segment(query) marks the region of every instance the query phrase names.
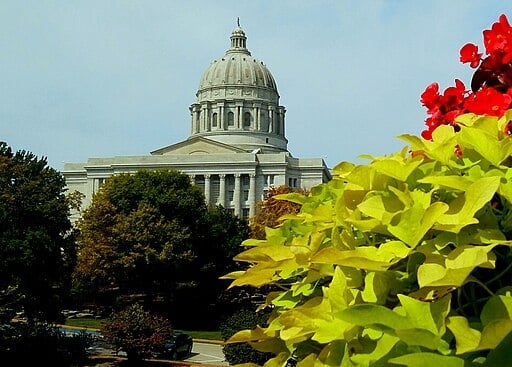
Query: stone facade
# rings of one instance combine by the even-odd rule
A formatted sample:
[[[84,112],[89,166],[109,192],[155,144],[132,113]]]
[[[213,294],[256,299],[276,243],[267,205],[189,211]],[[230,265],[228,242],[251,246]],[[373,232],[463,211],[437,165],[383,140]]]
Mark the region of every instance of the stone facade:
[[[222,58],[213,61],[203,75],[196,95],[197,101],[190,106],[191,120],[191,135],[187,140],[158,149],[145,156],[124,156],[100,158],[90,158],[84,163],[65,163],[63,172],[69,191],[77,190],[85,195],[84,207],[89,205],[94,194],[106,178],[119,173],[132,173],[142,169],[176,169],[190,176],[192,182],[203,188],[206,201],[211,204],[220,204],[244,219],[255,214],[256,203],[261,200],[271,186],[287,185],[292,187],[308,189],[332,178],[322,158],[295,158],[288,152],[285,134],[285,108],[279,105],[279,96],[273,76],[264,64],[253,57],[246,47],[245,32],[239,26],[231,33],[231,46]]]

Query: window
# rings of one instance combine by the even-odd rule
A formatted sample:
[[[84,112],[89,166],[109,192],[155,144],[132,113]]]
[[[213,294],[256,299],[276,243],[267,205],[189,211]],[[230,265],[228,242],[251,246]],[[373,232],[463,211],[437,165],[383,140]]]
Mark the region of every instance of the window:
[[[196,176],[195,177],[195,185],[199,186],[203,186],[204,188],[205,182],[205,177],[202,175],[198,175]]]
[[[226,183],[226,187],[232,190],[234,189],[235,183],[235,177],[232,175],[226,175],[225,179]]]
[[[213,201],[214,202],[218,201],[220,196],[220,179],[218,175],[216,175],[211,177],[211,184],[210,188],[211,192],[211,197]]]
[[[243,126],[246,127],[250,127],[251,125],[251,116],[250,112],[245,112],[243,116]]]
[[[212,118],[212,125],[213,127],[217,127],[217,113],[213,113]]]
[[[245,186],[249,186],[250,182],[249,176],[247,175],[242,175],[241,177],[242,185]]]
[[[244,201],[248,201],[249,199],[249,190],[243,190],[243,199]]]
[[[230,202],[232,202],[234,199],[234,190],[228,190],[228,196],[227,200]]]
[[[229,111],[231,112],[228,112],[228,126],[234,126],[234,116],[233,112]]]
[[[288,181],[288,186],[291,187],[292,187],[292,182],[293,184],[292,178],[289,178]]]
[[[264,178],[264,186],[266,187],[270,186],[274,184],[274,175],[265,175]]]

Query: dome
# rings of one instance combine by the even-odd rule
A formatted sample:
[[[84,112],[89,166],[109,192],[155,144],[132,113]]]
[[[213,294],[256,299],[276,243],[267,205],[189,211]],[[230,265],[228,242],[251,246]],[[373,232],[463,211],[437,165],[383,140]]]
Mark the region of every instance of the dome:
[[[212,62],[212,63],[204,73],[200,83],[199,90],[202,91],[206,89],[222,86],[235,85],[242,85],[265,88],[272,90],[277,94],[277,86],[271,73],[264,63],[251,56],[249,52],[238,51],[228,51],[225,56]]]
[[[277,94],[277,87],[274,79],[271,73],[263,62],[251,56],[250,52],[246,47],[246,38],[245,33],[239,26],[231,33],[231,46],[226,52],[224,56],[213,61],[204,73],[200,83],[199,90],[200,92],[206,89],[231,85],[243,85],[263,88],[272,90]]]
[[[279,96],[276,83],[271,73],[264,63],[252,56],[246,45],[246,35],[238,23],[230,36],[231,46],[222,57],[215,60],[209,65],[201,78],[199,88],[196,94],[197,102],[190,106],[191,118],[191,137],[200,136],[233,146],[248,152],[258,151],[263,152],[287,152],[287,140],[285,136],[285,108],[279,105]]]

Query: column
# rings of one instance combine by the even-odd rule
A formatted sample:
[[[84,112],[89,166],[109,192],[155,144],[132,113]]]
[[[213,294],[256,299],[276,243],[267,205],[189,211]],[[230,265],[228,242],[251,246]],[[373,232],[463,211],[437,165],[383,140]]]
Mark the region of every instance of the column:
[[[260,124],[261,126],[260,119],[260,107],[257,107],[256,110],[256,130],[259,131],[260,131]]]
[[[226,187],[226,183],[225,179],[226,175],[224,174],[220,174],[219,177],[220,181],[219,194],[218,204],[223,206],[224,208],[225,206],[225,199]]]
[[[274,122],[273,110],[269,105],[269,111],[268,109],[269,117],[269,121],[268,132],[273,132],[274,128],[273,126]]]
[[[202,120],[201,125],[200,131],[206,131],[206,118],[207,112],[206,107],[203,107],[201,113]]]
[[[205,177],[205,201],[208,206],[210,203],[211,190],[210,187],[210,176],[211,175],[207,174],[203,177]]]
[[[255,201],[256,195],[256,175],[253,173],[250,174],[249,195],[249,217],[253,217],[255,215],[255,211],[256,199]]]
[[[221,130],[225,130],[225,123],[224,112],[225,114],[224,106],[220,106],[219,113],[219,127]]]
[[[238,129],[240,129],[240,111],[241,107],[239,106],[236,107],[235,123],[235,127]]]
[[[92,192],[93,194],[97,192],[99,187],[99,180],[96,178],[95,177],[92,181]]]
[[[234,209],[234,213],[235,215],[240,217],[240,207],[241,181],[241,174],[237,173],[233,176],[235,176],[235,180],[234,195],[233,199]]]

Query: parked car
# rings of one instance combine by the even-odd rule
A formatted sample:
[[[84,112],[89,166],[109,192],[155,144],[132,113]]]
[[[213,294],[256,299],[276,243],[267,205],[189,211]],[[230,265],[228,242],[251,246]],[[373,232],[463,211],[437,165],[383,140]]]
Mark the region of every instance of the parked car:
[[[165,344],[161,349],[154,353],[153,357],[160,359],[166,359],[177,360],[181,358],[189,356],[192,352],[193,344],[193,340],[191,336],[185,333],[181,332],[174,332],[172,336]]]

